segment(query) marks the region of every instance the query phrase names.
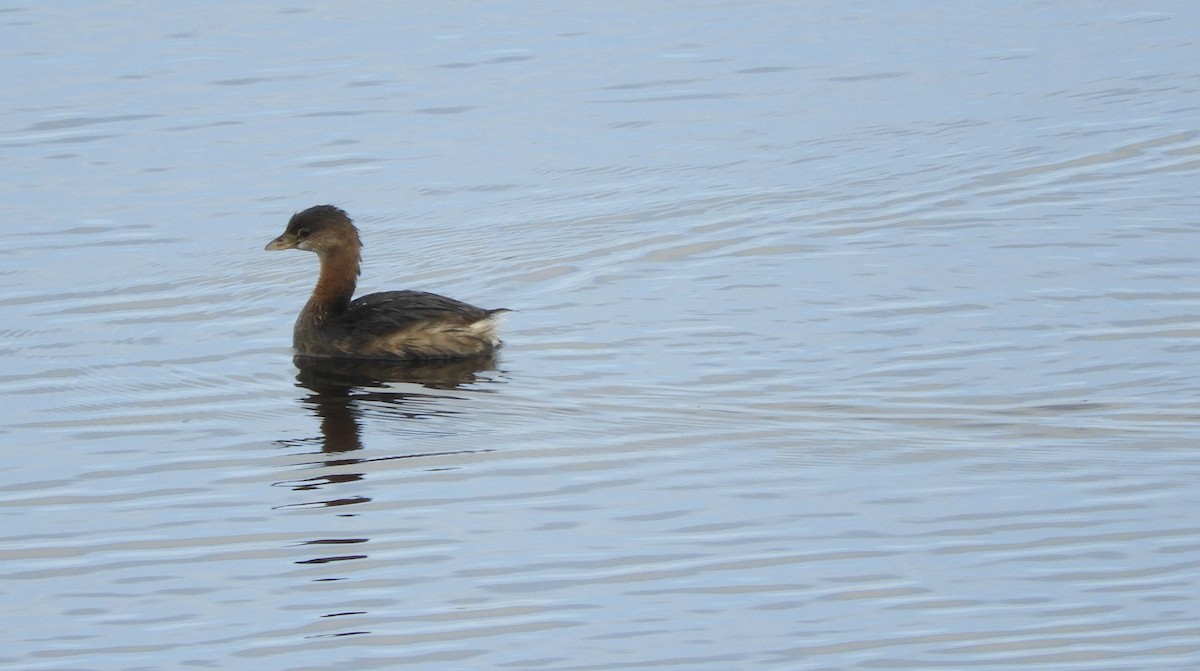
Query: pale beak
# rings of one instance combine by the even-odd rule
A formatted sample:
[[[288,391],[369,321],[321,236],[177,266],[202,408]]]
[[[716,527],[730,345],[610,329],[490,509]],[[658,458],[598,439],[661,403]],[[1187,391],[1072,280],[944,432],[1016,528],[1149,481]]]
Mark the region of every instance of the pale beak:
[[[267,244],[265,250],[269,251],[289,249],[293,249],[297,247],[297,242],[295,236],[284,233]]]

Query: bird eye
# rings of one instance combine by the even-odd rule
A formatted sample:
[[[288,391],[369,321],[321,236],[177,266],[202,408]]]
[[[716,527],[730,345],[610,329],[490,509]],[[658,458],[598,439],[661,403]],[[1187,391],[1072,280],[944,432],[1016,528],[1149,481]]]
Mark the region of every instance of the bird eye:
[[[297,230],[295,234],[297,238],[303,239],[307,237],[310,233],[309,229],[302,227]]]

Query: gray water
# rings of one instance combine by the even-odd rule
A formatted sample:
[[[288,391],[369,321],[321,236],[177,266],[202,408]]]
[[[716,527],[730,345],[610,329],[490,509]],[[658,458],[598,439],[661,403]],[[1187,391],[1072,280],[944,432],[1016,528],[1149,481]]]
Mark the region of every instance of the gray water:
[[[203,3],[50,4],[0,7],[0,164],[3,168],[0,540],[0,667],[25,670],[246,669],[1200,669],[1200,208],[1200,4],[1183,2],[743,3]],[[502,326],[507,345],[492,366],[399,373],[296,370],[289,351],[291,324],[316,276],[311,254],[261,251],[295,210],[335,202],[357,219],[366,245],[361,291],[416,287],[514,311]]]

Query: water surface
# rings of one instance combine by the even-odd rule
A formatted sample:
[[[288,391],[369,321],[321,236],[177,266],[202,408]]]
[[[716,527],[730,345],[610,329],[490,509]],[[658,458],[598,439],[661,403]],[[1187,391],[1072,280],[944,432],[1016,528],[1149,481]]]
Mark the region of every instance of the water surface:
[[[212,668],[303,669],[866,669],[889,668],[1185,669],[1200,666],[1200,506],[1197,177],[1200,172],[1199,11],[1190,3],[967,3],[945,11],[905,2],[874,7],[821,3],[349,6],[335,4],[75,7],[12,6],[0,12],[6,98],[0,110],[5,222],[0,228],[4,476],[0,481],[0,584],[7,602],[0,665],[27,670]],[[362,289],[427,288],[489,307],[507,306],[502,356],[486,365],[395,370],[297,369],[287,343],[317,268],[311,255],[261,252],[294,211],[329,201],[352,213],[366,243]]]

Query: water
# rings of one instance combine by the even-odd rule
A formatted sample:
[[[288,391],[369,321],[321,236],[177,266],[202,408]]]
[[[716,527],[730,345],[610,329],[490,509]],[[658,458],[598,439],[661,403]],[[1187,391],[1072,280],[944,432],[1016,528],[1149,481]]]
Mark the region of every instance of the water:
[[[925,3],[443,4],[367,8],[334,5],[12,6],[0,12],[6,98],[0,109],[5,215],[0,231],[4,476],[0,483],[0,587],[5,599],[0,667],[27,670],[215,668],[300,669],[866,669],[885,668],[1190,669],[1200,666],[1200,433],[1196,189],[1200,152],[1197,8],[1191,3],[970,3],[936,11]],[[288,352],[291,324],[315,278],[311,255],[261,252],[295,210],[330,201],[349,210],[366,241],[362,289],[427,288],[489,307],[507,306],[504,353],[489,367],[408,372],[297,371]]]

